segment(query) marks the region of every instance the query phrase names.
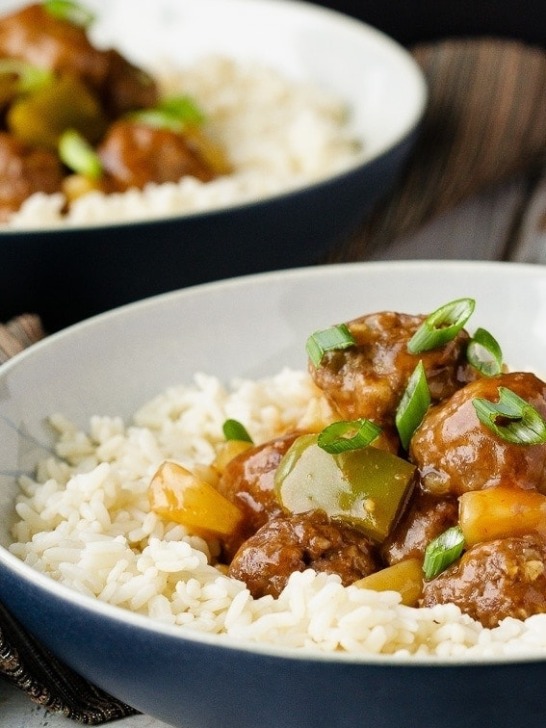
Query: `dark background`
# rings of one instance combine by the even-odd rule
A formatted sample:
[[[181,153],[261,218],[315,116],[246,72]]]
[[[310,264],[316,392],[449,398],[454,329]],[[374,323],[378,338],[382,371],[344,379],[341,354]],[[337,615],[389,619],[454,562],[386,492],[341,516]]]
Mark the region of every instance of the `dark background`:
[[[406,46],[447,37],[476,36],[495,36],[522,40],[534,45],[546,46],[546,0],[313,0],[317,4],[334,9],[362,20],[385,32]]]

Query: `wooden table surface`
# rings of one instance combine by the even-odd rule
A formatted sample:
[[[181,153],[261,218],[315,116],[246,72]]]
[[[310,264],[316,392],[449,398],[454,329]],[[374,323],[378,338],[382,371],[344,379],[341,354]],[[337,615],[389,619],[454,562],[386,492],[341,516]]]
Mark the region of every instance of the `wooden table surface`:
[[[414,234],[394,241],[386,250],[377,251],[370,258],[374,260],[426,259],[436,258],[441,259],[499,260],[526,263],[546,264],[546,174],[542,176],[522,176],[469,199],[450,211],[433,220]]]

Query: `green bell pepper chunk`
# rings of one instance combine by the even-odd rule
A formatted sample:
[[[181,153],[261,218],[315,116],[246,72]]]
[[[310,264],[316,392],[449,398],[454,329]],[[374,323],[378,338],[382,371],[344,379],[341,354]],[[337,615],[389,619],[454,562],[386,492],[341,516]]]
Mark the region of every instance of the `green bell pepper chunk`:
[[[415,481],[416,466],[390,453],[371,446],[334,454],[328,453],[317,445],[317,435],[303,435],[296,439],[279,464],[275,476],[275,489],[278,500],[285,510],[292,513],[301,513],[316,509],[324,511],[331,518],[341,520],[359,529],[376,542],[384,541],[396,524],[410,497]]]
[[[67,129],[74,129],[91,143],[97,142],[102,136],[106,128],[106,120],[98,100],[77,77],[68,74],[64,74],[34,93],[16,100],[10,108],[7,115],[7,124],[9,131],[22,141],[33,146],[43,147],[56,152],[60,136]]]

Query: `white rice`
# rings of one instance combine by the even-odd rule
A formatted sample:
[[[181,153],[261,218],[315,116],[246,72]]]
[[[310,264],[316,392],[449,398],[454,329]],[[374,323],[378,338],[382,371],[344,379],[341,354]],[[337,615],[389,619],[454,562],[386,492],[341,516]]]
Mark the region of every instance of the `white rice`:
[[[348,112],[343,101],[311,85],[289,81],[272,69],[258,65],[248,65],[228,58],[210,56],[183,70],[150,69],[165,94],[187,93],[193,97],[207,116],[206,133],[226,150],[234,172],[205,184],[192,177],[185,177],[179,183],[150,184],[143,190],[134,189],[122,194],[90,193],[73,203],[67,215],[61,214],[66,200],[62,194],[47,195],[40,193],[32,195],[9,221],[8,227],[29,228],[56,225],[72,226],[153,218],[159,216],[197,212],[256,200],[317,181],[353,165],[362,153],[362,145],[348,130]]]
[[[215,456],[215,446],[223,440],[222,423],[230,416],[243,422],[257,443],[298,424],[312,421],[324,406],[306,373],[287,370],[261,381],[236,381],[227,389],[214,377],[199,373],[191,386],[173,387],[142,407],[128,426],[120,418],[92,416],[88,432],[81,431],[59,414],[50,419],[58,435],[57,455],[38,464],[35,479],[24,477],[16,507],[19,520],[14,529],[11,551],[31,566],[82,593],[184,629],[215,634],[222,638],[287,647],[406,658],[414,655],[456,659],[462,656],[543,655],[546,649],[546,614],[531,617],[524,622],[509,618],[494,629],[486,629],[449,604],[420,610],[401,605],[399,594],[342,586],[338,577],[308,571],[293,574],[280,597],[253,599],[243,583],[230,579],[209,563],[209,547],[201,538],[189,535],[182,526],[163,521],[149,510],[147,491],[151,476],[164,458],[174,459],[190,468],[205,468]]]

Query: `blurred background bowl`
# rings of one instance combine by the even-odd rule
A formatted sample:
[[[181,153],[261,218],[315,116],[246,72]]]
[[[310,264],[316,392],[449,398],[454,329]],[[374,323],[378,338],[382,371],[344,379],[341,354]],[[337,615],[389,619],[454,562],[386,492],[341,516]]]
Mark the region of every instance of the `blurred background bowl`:
[[[293,0],[90,0],[84,4],[97,13],[93,34],[102,43],[116,48],[137,64],[147,66],[161,57],[182,65],[210,53],[261,63],[296,81],[304,81],[336,95],[348,106],[350,131],[364,146],[364,156],[349,169],[307,186],[258,201],[158,219],[89,226],[0,230],[0,321],[24,312],[37,312],[50,332],[95,314],[141,298],[201,282],[250,273],[317,263],[323,254],[355,231],[375,201],[390,189],[415,140],[427,97],[423,74],[407,52],[388,37],[365,24],[330,10]],[[22,4],[12,0],[0,1],[2,14]]]
[[[485,327],[498,339],[510,368],[543,370],[546,356],[546,273],[543,267],[500,263],[427,261],[403,263],[357,263],[262,274],[189,288],[125,307],[57,333],[0,367],[0,580],[2,601],[19,621],[61,659],[92,682],[140,710],[179,728],[353,728],[357,726],[443,728],[544,728],[546,695],[538,688],[546,678],[546,658],[520,650],[503,657],[413,657],[409,659],[311,651],[219,640],[216,636],[163,624],[76,592],[33,569],[8,552],[18,473],[31,472],[37,462],[52,453],[53,439],[47,416],[60,411],[85,431],[92,414],[129,416],[142,404],[175,383],[190,383],[197,370],[214,375],[226,383],[235,377],[271,377],[285,366],[302,369],[306,366],[305,341],[310,331],[381,309],[425,313],[464,294],[476,298],[473,326]],[[258,326],[265,335],[252,337]]]

